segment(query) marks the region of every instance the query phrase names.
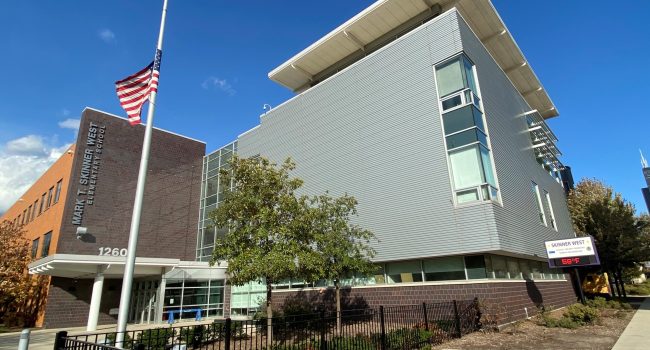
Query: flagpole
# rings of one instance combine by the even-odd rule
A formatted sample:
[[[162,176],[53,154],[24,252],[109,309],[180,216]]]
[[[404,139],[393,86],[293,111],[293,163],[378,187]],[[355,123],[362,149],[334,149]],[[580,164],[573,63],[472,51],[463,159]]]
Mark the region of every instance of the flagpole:
[[[127,255],[120,300],[118,315],[118,319],[116,339],[116,346],[122,348],[127,324],[132,288],[138,238],[145,184],[147,173],[151,141],[157,90],[151,90],[149,98],[149,104],[140,165],[129,237]],[[159,35],[157,44],[156,57],[162,52],[162,46],[167,7],[168,0],[164,0]],[[160,56],[155,58],[159,60]]]

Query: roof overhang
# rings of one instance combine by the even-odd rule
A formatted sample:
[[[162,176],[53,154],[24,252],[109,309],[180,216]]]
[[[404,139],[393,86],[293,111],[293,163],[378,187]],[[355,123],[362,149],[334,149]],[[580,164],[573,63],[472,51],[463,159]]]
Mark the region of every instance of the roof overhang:
[[[94,278],[99,271],[107,278],[123,278],[126,261],[126,257],[101,256],[68,254],[55,254],[28,264],[29,274],[35,274],[79,279],[90,278]],[[135,262],[134,277],[161,276],[164,272],[176,268],[211,268],[207,262],[182,261],[178,259],[158,258],[137,257]]]
[[[536,109],[545,119],[557,116],[558,112],[553,103],[494,7],[489,0],[379,0],[319,40],[273,70],[268,75],[270,79],[294,91],[304,91],[315,77],[356,52],[365,50],[363,46],[371,43],[418,16],[437,7],[445,11],[455,7],[471,28],[532,109]]]

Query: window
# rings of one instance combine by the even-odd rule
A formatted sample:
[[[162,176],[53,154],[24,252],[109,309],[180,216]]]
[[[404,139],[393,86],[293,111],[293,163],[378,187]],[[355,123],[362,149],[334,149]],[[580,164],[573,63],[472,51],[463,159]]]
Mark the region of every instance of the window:
[[[56,190],[54,198],[54,203],[58,203],[60,196],[62,184],[62,179],[58,181],[56,185]]]
[[[397,262],[387,264],[387,271],[388,283],[399,283],[418,282],[422,282],[422,267],[420,261]]]
[[[32,259],[36,258],[38,250],[39,242],[39,238],[38,238],[34,240],[33,241],[31,253],[31,257]]]
[[[461,55],[460,57],[444,64],[436,68],[436,75],[438,87],[438,93],[441,98],[445,96],[468,87],[473,91],[477,91],[474,79],[473,66],[465,56]]]
[[[48,194],[44,193],[41,198],[39,209],[38,215],[40,216],[43,211],[46,197],[46,195]]]
[[[21,221],[21,215],[18,215],[17,220],[17,225],[22,225],[23,223]]]
[[[485,259],[483,255],[477,255],[475,256],[467,256],[464,258],[465,262],[465,266],[467,273],[468,279],[483,279],[487,277],[486,272],[486,268]]]
[[[51,206],[53,197],[53,193],[54,187],[51,187],[48,191],[47,197],[47,201],[46,208],[47,209]]]
[[[556,222],[552,205],[550,195],[548,192],[549,191],[544,190],[545,198],[547,202],[548,210],[549,208],[551,226],[553,229],[557,231],[557,229]]]
[[[24,225],[25,224],[29,222],[28,219],[27,212],[28,214],[28,209],[25,209],[23,212],[23,219],[21,223]]]
[[[536,199],[537,206],[539,215],[540,223],[546,226],[547,225],[546,218],[544,213],[543,206],[542,202],[538,185],[534,182],[532,182],[532,191]]]
[[[466,278],[464,262],[463,261],[463,257],[454,256],[456,257],[448,257],[426,260],[424,262],[424,266],[425,280],[428,281],[455,280],[465,280]]]
[[[462,55],[455,59],[436,67],[436,75],[440,99],[443,112],[442,120],[449,160],[451,175],[457,204],[479,201],[492,200],[498,200],[498,193],[488,143],[488,136],[486,132],[480,100],[476,86],[474,68],[471,62],[466,56]]]
[[[52,231],[50,231],[44,235],[44,238],[43,245],[41,253],[41,257],[47,257],[49,254],[49,250],[51,241]]]
[[[27,210],[27,216],[26,223],[28,223],[32,221],[33,217],[33,209],[32,211],[33,206],[31,205],[30,205]]]

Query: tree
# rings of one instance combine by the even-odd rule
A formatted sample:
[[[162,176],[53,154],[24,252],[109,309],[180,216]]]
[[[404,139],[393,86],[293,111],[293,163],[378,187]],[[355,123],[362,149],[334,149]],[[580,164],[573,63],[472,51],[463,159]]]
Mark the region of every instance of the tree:
[[[619,193],[615,193],[612,189],[596,179],[586,179],[579,182],[568,198],[568,204],[575,232],[580,236],[591,235],[595,241],[604,271],[612,275],[617,286],[622,283],[622,272],[624,268],[632,266],[650,258],[650,240],[644,230],[644,221],[634,217],[635,210],[632,204],[624,200]]]
[[[289,173],[296,166],[289,158],[279,167],[264,158],[241,158],[234,156],[230,163],[230,169],[220,169],[220,184],[226,189],[223,202],[210,214],[215,226],[228,229],[228,233],[222,237],[218,237],[211,261],[212,264],[222,261],[228,261],[227,271],[230,283],[239,286],[251,281],[263,281],[266,285],[267,341],[271,343],[272,335],[272,284],[294,277],[303,276],[306,265],[310,267],[315,255],[311,248],[312,238],[310,224],[306,221],[309,202],[306,196],[299,196],[294,192],[304,184],[302,180],[289,177]]]
[[[375,238],[373,233],[350,223],[350,217],[357,214],[356,208],[357,202],[355,198],[347,195],[337,198],[332,198],[327,194],[314,197],[310,200],[310,217],[308,221],[312,223],[317,258],[314,262],[313,280],[322,279],[333,280],[336,294],[337,332],[341,335],[341,300],[340,291],[341,279],[359,274],[365,275],[375,272],[378,268],[369,259],[375,256],[375,251],[368,245],[371,239]]]
[[[17,314],[28,299],[30,295],[31,278],[27,273],[27,266],[30,261],[30,242],[24,238],[22,229],[18,226],[12,225],[9,221],[0,222],[0,250],[3,256],[0,260],[0,311],[3,317]]]

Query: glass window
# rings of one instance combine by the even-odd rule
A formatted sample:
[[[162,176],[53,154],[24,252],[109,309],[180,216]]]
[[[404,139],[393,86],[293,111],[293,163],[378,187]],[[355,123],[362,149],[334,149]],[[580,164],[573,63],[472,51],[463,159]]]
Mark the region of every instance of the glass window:
[[[478,141],[487,146],[487,139],[485,134],[477,128],[472,129],[468,130],[451,135],[446,137],[447,145],[447,149],[452,149],[473,143]]]
[[[28,208],[27,212],[28,220],[27,218],[27,223],[31,222],[33,219],[34,210],[31,209],[34,208],[35,210],[34,206],[30,205]]]
[[[61,192],[62,184],[63,179],[62,179],[58,181],[56,185],[56,190],[54,198],[54,203],[58,203],[58,200],[59,202]]]
[[[442,101],[442,103],[443,111],[458,106],[462,104],[462,97],[459,95],[457,95]]]
[[[425,280],[428,281],[457,280],[466,280],[465,269],[463,261],[463,257],[453,256],[455,257],[448,257],[425,260],[424,263]]]
[[[41,255],[41,257],[47,257],[49,254],[50,244],[51,242],[52,230],[44,235],[44,240]]]
[[[39,244],[39,238],[38,238],[34,240],[33,240],[31,253],[31,257],[32,259],[36,258],[38,250]]]
[[[479,149],[480,149],[481,157],[484,173],[485,178],[485,182],[486,182],[493,186],[496,186],[496,182],[494,178],[493,170],[489,152],[486,147],[480,146]]]
[[[481,168],[478,153],[476,147],[469,147],[459,150],[451,151],[449,154],[451,164],[453,180],[456,189],[461,189],[473,186],[476,186],[484,182],[482,175],[483,172]],[[478,200],[478,193],[474,190],[476,194],[476,200]],[[467,193],[466,196],[471,196],[471,193]]]
[[[532,273],[530,267],[530,261],[526,260],[519,260],[519,266],[522,273],[522,277],[525,279],[531,279],[533,278]]]
[[[551,227],[557,231],[557,229],[556,222],[552,205],[550,195],[546,190],[544,190],[545,200],[546,198],[548,208],[550,215],[550,217]]]
[[[490,256],[491,263],[491,267],[492,271],[494,274],[494,278],[508,278],[507,269],[507,265],[505,257],[493,255]]]
[[[442,97],[462,89],[466,87],[463,78],[463,69],[461,66],[461,62],[459,58],[445,64],[436,68],[436,73],[439,97]]]
[[[48,190],[47,199],[46,209],[50,207],[52,203],[54,187],[52,187]]]
[[[399,283],[418,282],[422,282],[422,273],[421,264],[419,260],[415,261],[397,262],[387,263],[387,271],[388,283]]]
[[[47,193],[43,193],[42,197],[41,198],[38,214],[40,216],[43,211],[46,198]]]
[[[539,280],[543,279],[542,266],[543,262],[534,261],[530,261],[529,263],[532,275],[533,275],[533,279],[537,279]]]
[[[465,265],[468,279],[483,279],[487,277],[486,272],[486,268],[485,259],[483,255],[477,255],[475,256],[467,256],[463,259],[465,259]]]
[[[482,113],[473,105],[469,105],[443,114],[443,119],[445,134],[449,134],[472,127],[476,126],[483,130],[484,128],[482,117]]]
[[[465,88],[469,88],[477,92],[474,76],[472,63],[463,55],[462,55],[452,61],[441,65],[436,68],[436,74],[439,96],[442,97]]]
[[[546,220],[543,208],[542,202],[538,185],[534,182],[532,182],[531,185],[532,191],[535,197],[539,216],[540,221],[543,225],[547,225]]]
[[[520,269],[518,260],[515,258],[507,258],[507,266],[510,280],[511,279],[520,279],[522,278],[521,271]]]

